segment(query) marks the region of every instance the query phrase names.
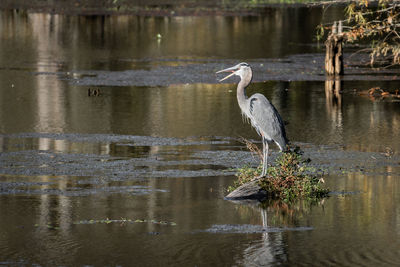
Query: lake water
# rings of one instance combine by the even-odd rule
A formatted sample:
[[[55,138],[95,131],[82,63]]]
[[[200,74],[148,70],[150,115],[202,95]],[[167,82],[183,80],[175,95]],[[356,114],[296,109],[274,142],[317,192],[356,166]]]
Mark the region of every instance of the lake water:
[[[394,98],[369,97],[361,92],[377,86],[392,93],[400,87],[397,70],[375,73],[351,67],[351,78],[344,76],[340,96],[327,90],[323,69],[323,45],[315,42],[315,26],[322,21],[331,21],[342,16],[341,8],[331,8],[324,12],[319,8],[277,8],[260,17],[222,17],[65,16],[7,11],[0,12],[0,225],[0,266],[247,266],[290,265],[387,266],[400,264],[400,140],[400,105]],[[254,84],[248,89],[248,94],[262,92],[277,108],[285,121],[289,140],[301,147],[317,169],[324,173],[324,179],[333,194],[317,203],[299,202],[289,206],[282,203],[236,203],[225,200],[226,188],[233,183],[235,168],[248,164],[256,166],[259,160],[247,151],[239,137],[245,137],[260,145],[259,138],[250,125],[242,121],[236,98],[234,79],[219,85],[215,71],[245,60],[255,68]],[[272,146],[272,159],[277,155],[277,146]]]

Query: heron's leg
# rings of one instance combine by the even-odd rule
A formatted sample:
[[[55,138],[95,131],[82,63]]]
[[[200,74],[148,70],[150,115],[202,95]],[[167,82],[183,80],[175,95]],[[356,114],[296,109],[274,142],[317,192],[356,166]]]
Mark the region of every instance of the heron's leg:
[[[265,145],[264,137],[262,137],[263,151],[263,159],[262,168],[262,172],[260,176],[260,177],[264,177],[265,171],[265,166],[266,168],[265,164],[266,160],[265,151],[266,150]]]
[[[268,143],[266,138],[262,137],[263,149],[263,155],[262,172],[260,176],[257,176],[255,177],[251,180],[255,180],[260,179],[266,176],[267,170],[267,166],[268,148]]]
[[[268,144],[267,139],[263,137],[262,139],[263,145],[263,167],[261,176],[264,177],[266,176],[267,172],[267,168],[268,152],[269,148]]]

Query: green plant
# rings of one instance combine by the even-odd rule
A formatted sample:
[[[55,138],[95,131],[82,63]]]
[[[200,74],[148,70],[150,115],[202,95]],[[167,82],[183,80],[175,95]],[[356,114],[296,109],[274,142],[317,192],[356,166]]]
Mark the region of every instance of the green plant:
[[[310,159],[302,160],[302,153],[298,147],[288,152],[281,153],[275,161],[275,165],[268,168],[268,173],[267,177],[258,180],[258,185],[267,192],[267,197],[271,199],[279,199],[288,202],[298,198],[308,199],[319,198],[327,196],[329,190],[322,187],[323,179],[317,176],[315,168],[309,166]],[[261,165],[256,169],[246,166],[239,169],[238,168],[237,179],[229,190],[232,191],[239,186],[252,180],[261,173]]]
[[[317,198],[326,196],[329,191],[326,189],[322,188],[322,184],[323,180],[315,175],[315,169],[307,166],[310,161],[309,159],[303,160],[301,156],[302,153],[297,146],[294,150],[281,154],[277,157],[275,166],[270,167],[268,170],[268,177],[259,181],[260,187],[267,191],[270,197],[289,201],[298,198]]]

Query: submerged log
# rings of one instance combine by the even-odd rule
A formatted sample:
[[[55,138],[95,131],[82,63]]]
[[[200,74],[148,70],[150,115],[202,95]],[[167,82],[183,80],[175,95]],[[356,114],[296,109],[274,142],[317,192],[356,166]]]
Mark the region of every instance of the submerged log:
[[[261,188],[258,184],[258,180],[254,180],[249,182],[242,185],[230,193],[226,196],[226,199],[231,200],[256,199],[261,201],[267,198],[267,192]]]

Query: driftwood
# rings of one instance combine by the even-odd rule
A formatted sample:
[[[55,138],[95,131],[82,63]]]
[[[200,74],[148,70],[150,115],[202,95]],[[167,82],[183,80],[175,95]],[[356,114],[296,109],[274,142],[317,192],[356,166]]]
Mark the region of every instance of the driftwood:
[[[231,200],[235,200],[254,199],[259,200],[261,201],[267,198],[267,192],[261,188],[258,184],[258,180],[254,180],[249,182],[242,185],[230,193],[226,196],[226,199]]]

